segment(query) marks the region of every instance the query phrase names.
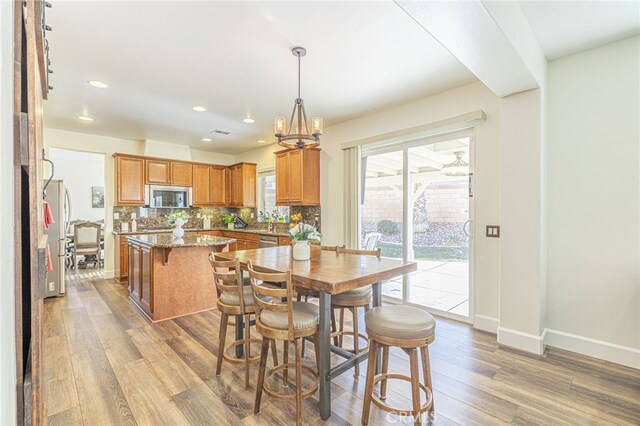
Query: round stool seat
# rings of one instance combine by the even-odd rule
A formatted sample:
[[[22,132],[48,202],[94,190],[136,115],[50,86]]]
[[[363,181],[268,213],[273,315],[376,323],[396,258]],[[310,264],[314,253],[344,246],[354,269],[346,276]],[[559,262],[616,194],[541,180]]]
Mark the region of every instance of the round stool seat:
[[[332,296],[332,301],[339,302],[345,302],[365,298],[372,298],[373,294],[372,285],[362,287],[358,288],[342,293]]]
[[[435,321],[429,313],[421,309],[409,306],[401,305],[388,305],[373,308],[365,314],[365,321],[367,329],[384,336],[401,339],[413,339],[426,338],[433,335],[436,326]]]

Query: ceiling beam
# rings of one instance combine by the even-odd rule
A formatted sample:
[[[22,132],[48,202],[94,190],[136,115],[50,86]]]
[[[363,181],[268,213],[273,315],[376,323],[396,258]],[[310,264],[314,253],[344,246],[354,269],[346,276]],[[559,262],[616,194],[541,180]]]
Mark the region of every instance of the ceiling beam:
[[[447,49],[483,82],[492,92],[501,97],[544,86],[546,78],[546,60],[517,2],[483,1],[479,0],[459,1],[434,1],[396,0],[396,2],[409,16]]]

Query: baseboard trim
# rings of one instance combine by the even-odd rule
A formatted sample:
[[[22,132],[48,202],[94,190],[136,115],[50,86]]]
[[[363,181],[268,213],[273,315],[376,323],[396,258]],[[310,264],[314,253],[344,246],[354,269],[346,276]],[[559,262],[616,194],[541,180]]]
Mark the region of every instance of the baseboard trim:
[[[105,279],[108,279],[115,278],[115,270],[104,270],[103,275]]]
[[[495,334],[497,334],[498,329],[499,325],[499,320],[496,318],[478,314],[477,313],[474,317],[473,327],[477,329]]]
[[[539,336],[499,326],[497,332],[497,339],[498,343],[518,349],[520,349],[532,353],[540,355],[544,353],[545,345],[546,330]]]
[[[556,330],[546,329],[546,334],[545,343],[550,346],[589,356],[640,370],[640,350],[607,342]]]

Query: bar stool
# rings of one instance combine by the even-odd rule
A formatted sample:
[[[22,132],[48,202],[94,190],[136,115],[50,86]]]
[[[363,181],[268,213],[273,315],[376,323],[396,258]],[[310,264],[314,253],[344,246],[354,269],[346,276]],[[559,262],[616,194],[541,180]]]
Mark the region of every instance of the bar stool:
[[[372,285],[362,287],[332,296],[332,319],[334,332],[331,334],[334,339],[334,345],[341,347],[343,346],[343,336],[348,335],[353,336],[353,348],[352,352],[356,354],[367,349],[368,345],[368,338],[359,332],[358,312],[358,308],[363,308],[365,313],[369,310],[373,300],[373,294]],[[347,249],[343,247],[336,247],[336,254],[347,254],[368,255],[380,257],[381,250],[359,250]],[[351,311],[353,320],[353,329],[350,331],[344,329],[344,310],[347,309]],[[335,309],[340,309],[339,322],[339,326],[335,327]],[[359,377],[359,363],[354,366],[354,377]],[[366,343],[364,347],[360,347],[360,339],[363,339]]]
[[[262,336],[262,341],[259,372],[255,398],[254,413],[259,414],[263,391],[274,398],[282,400],[296,399],[296,425],[302,425],[302,399],[312,396],[319,386],[317,366],[315,371],[311,368],[302,364],[302,343],[306,337],[313,336],[316,353],[316,364],[319,359],[318,332],[319,314],[318,307],[312,303],[294,301],[291,274],[290,270],[283,273],[265,273],[255,271],[250,261],[247,265],[256,308],[256,329]],[[269,377],[278,372],[282,371],[283,379],[283,387],[288,387],[288,374],[290,368],[295,368],[295,394],[274,391],[264,385],[265,377]],[[270,343],[277,340],[284,340],[284,361],[267,372],[266,367]],[[314,385],[309,389],[302,391],[302,374],[303,370],[312,374],[315,379]],[[292,342],[295,348],[295,357],[293,363],[288,362],[289,347]],[[277,288],[271,284],[285,283],[286,288]]]
[[[435,338],[435,322],[432,316],[425,311],[414,307],[399,305],[388,305],[373,308],[366,313],[365,322],[370,344],[362,417],[361,421],[364,426],[368,424],[371,403],[390,413],[401,415],[411,411],[416,425],[421,424],[421,414],[427,411],[432,418],[434,411],[433,389],[431,377],[428,346]],[[385,403],[388,379],[398,379],[410,382],[412,391],[412,410],[393,407]],[[410,357],[410,377],[405,375],[388,373],[389,355],[390,346],[401,347]],[[379,347],[383,348],[382,373],[375,375],[375,370]],[[424,380],[424,384],[420,383],[418,361],[418,349],[420,349]],[[381,381],[380,396],[375,396],[373,392],[374,385]],[[420,390],[424,391],[427,401],[421,405],[420,396]]]
[[[215,253],[210,253],[209,260],[212,267],[217,294],[217,308],[221,314],[217,363],[216,368],[216,376],[221,374],[223,359],[233,364],[245,364],[245,386],[249,387],[249,365],[258,363],[260,356],[251,357],[250,350],[251,343],[260,343],[260,339],[251,339],[250,328],[250,316],[255,313],[256,309],[250,284],[244,286],[241,277],[239,260],[222,260],[216,257]],[[244,339],[232,342],[229,346],[225,347],[226,336],[229,316],[245,315],[244,325],[245,329]],[[237,347],[239,345],[244,345],[244,358],[238,358],[228,353],[230,349]],[[277,356],[274,350],[274,364],[277,364]]]

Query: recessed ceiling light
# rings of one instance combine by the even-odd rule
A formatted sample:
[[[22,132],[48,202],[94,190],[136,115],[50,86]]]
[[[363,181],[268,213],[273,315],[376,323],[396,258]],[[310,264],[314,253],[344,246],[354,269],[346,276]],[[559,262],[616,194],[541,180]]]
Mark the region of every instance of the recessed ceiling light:
[[[250,124],[255,122],[255,120],[249,117],[246,118],[242,120],[244,121],[242,122]]]
[[[203,138],[202,141],[206,142],[210,142],[213,140],[209,138]]]
[[[193,106],[192,109],[197,112],[205,112],[206,110],[207,109],[201,106]]]
[[[84,121],[93,121],[95,120],[91,117],[87,116],[79,116],[78,119]]]
[[[267,142],[264,140],[259,140],[256,142],[262,144],[265,143]]]
[[[86,82],[92,86],[98,88],[105,89],[109,87],[108,84],[105,83],[101,81],[95,80],[90,80]]]

